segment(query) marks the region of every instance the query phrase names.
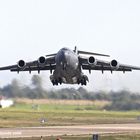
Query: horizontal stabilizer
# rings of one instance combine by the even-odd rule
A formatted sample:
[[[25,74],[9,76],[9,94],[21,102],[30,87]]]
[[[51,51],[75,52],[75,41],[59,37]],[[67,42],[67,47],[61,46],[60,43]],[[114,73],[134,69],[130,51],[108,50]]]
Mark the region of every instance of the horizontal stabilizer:
[[[110,57],[110,55],[101,54],[97,53],[88,52],[82,51],[78,51],[78,54],[83,54],[92,55],[96,55],[101,56]]]

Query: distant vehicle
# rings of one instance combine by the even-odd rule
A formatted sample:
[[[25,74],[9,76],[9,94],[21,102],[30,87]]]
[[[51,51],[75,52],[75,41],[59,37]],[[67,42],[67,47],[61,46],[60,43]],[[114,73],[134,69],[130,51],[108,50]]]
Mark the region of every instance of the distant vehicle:
[[[39,59],[34,61],[28,62],[27,63],[23,60],[19,60],[17,64],[4,67],[0,67],[0,70],[9,70],[13,72],[28,71],[29,71],[30,74],[33,71],[38,71],[39,74],[41,72],[39,71],[48,70],[49,70],[52,75],[50,75],[50,79],[53,85],[56,85],[64,83],[67,84],[77,84],[86,85],[87,83],[88,80],[89,82],[87,75],[84,75],[82,71],[83,70],[88,70],[90,74],[91,72],[91,70],[97,70],[102,72],[103,73],[105,71],[111,71],[111,73],[114,71],[121,71],[125,73],[126,72],[134,70],[140,70],[140,67],[133,66],[121,64],[116,60],[113,60],[109,62],[102,60],[97,59],[94,57],[95,55],[109,57],[109,55],[102,54],[96,53],[88,52],[77,50],[77,48],[76,46],[74,50],[70,50],[69,48],[64,48],[60,49],[57,53],[53,54],[46,55],[46,57],[42,56],[38,58]],[[90,56],[81,56],[81,54],[92,55]]]

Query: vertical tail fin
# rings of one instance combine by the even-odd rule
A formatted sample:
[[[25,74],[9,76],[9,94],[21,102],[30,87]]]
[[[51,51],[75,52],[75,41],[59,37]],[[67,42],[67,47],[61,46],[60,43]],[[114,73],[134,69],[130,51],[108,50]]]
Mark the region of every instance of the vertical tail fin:
[[[74,51],[77,55],[78,53],[77,46],[75,46]]]

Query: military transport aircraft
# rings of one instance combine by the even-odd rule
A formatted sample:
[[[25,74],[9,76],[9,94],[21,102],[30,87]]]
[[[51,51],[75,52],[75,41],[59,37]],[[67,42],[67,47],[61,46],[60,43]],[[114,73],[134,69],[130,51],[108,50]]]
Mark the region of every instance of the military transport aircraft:
[[[109,55],[102,54],[96,53],[88,52],[77,50],[77,48],[76,46],[74,50],[67,49],[69,48],[64,48],[60,49],[57,53],[39,57],[38,60],[33,61],[29,62],[26,63],[24,60],[19,60],[17,64],[4,67],[0,67],[0,70],[9,70],[12,72],[29,71],[30,74],[33,71],[38,71],[39,74],[41,72],[39,71],[48,70],[49,70],[52,75],[50,75],[50,79],[53,85],[56,85],[64,83],[67,84],[77,84],[86,85],[88,80],[88,78],[87,76],[83,74],[82,70],[88,70],[90,74],[91,72],[91,70],[97,70],[102,72],[103,73],[105,71],[110,71],[111,73],[114,71],[122,71],[123,73],[134,70],[140,70],[140,67],[137,67],[128,65],[120,64],[117,60],[113,60],[109,62],[102,60],[97,59],[94,57],[95,55],[109,57]],[[82,56],[79,54],[84,54],[89,55],[91,56]]]

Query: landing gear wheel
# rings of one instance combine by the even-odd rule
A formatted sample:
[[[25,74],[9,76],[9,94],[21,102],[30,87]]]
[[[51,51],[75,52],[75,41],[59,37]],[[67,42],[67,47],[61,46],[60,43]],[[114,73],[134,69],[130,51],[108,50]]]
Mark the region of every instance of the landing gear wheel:
[[[83,85],[87,85],[88,77],[85,75],[83,75],[80,80],[79,78],[77,81],[78,86],[79,84]]]
[[[58,84],[59,82],[61,86],[62,83],[62,79],[60,78],[58,78]]]
[[[84,77],[81,81],[81,85],[86,85],[87,83],[85,78]]]
[[[52,80],[52,84],[54,85],[58,85],[58,81],[56,80]]]
[[[57,85],[60,84],[61,86],[62,82],[62,79],[60,78],[56,79],[53,79],[52,82],[53,85]]]

